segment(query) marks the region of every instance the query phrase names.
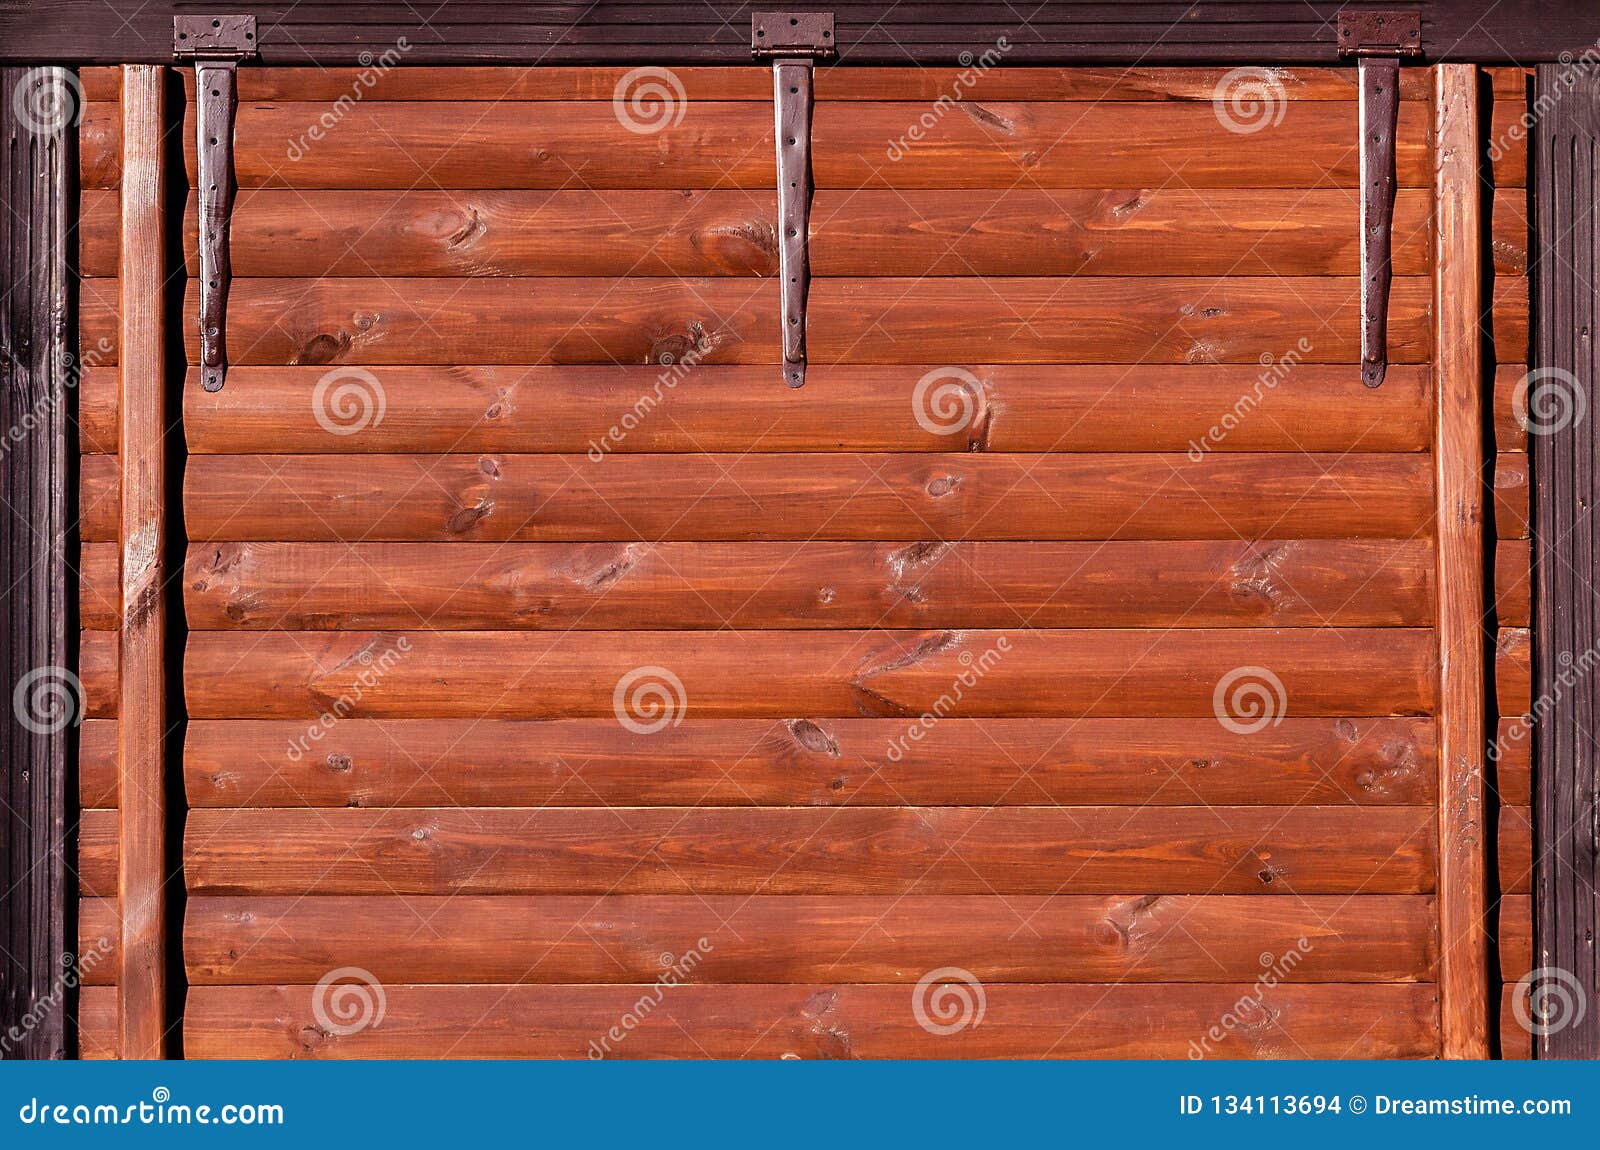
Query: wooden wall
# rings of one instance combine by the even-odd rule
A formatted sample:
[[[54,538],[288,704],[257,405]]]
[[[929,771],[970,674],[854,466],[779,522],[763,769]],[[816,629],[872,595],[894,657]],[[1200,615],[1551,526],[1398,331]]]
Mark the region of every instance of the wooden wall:
[[[309,138],[356,73],[241,70],[227,387],[185,387],[186,616],[185,1052],[194,1057],[583,1056],[647,994],[668,959],[703,948],[703,961],[609,1052],[622,1056],[1189,1056],[1431,1056],[1440,1051],[1432,362],[1429,74],[1407,70],[1400,123],[1389,375],[1377,391],[1358,382],[1355,104],[1348,71],[1275,71],[1274,124],[1232,131],[1213,102],[1222,71],[992,72],[957,102],[952,71],[841,69],[817,77],[808,385],[791,392],[779,374],[770,78],[759,69],[677,70],[682,93],[660,132],[629,131],[611,99],[624,70],[394,71]],[[1511,215],[1526,175],[1515,145],[1494,162],[1495,347],[1504,365],[1528,340]],[[109,116],[92,100],[84,129],[83,269],[103,276],[115,244]],[[931,1036],[912,1008],[919,978],[957,967],[984,984],[983,1022]],[[1265,668],[1282,688],[1279,722],[1242,734],[1217,720],[1218,682]],[[1527,512],[1498,439],[1496,587],[1503,623],[1515,619],[1514,543]],[[326,976],[352,967],[382,983],[383,1020],[353,1029],[329,1023]],[[669,685],[665,728],[642,734],[618,722],[615,693],[640,668]],[[117,490],[103,439],[84,458],[85,523]],[[645,394],[660,398],[624,436],[615,429]],[[1261,397],[1224,436],[1213,433],[1245,395]],[[906,736],[934,708],[951,711],[921,739]],[[1501,641],[1502,708],[1517,658]],[[1293,972],[1265,990],[1260,980],[1292,953]],[[85,307],[84,335],[115,323]]]

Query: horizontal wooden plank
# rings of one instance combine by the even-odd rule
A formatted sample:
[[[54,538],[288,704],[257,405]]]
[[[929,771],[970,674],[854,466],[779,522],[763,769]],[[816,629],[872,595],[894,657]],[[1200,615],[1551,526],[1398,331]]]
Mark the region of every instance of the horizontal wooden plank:
[[[1217,714],[1219,682],[1238,671],[1220,703],[1233,721],[1271,721],[1255,713],[1348,716],[1424,714],[1436,703],[1435,652],[1427,629],[954,631],[476,632],[260,632],[245,642],[226,632],[191,632],[185,662],[185,690],[190,718],[366,717],[584,718],[622,715],[644,727],[685,717],[894,716],[1201,716]]]
[[[1210,716],[1193,719],[947,719],[906,741],[904,719],[685,720],[657,731],[637,734],[610,718],[560,721],[344,720],[309,738],[304,720],[191,720],[185,737],[184,774],[188,800],[193,807],[665,806],[1012,805],[1330,804],[1427,805],[1435,796],[1437,735],[1431,719],[1295,719],[1249,733],[1231,731]]]
[[[116,1058],[119,1043],[118,994],[115,986],[86,986],[80,991],[76,1019],[80,1059],[99,1060]]]
[[[84,986],[115,986],[118,972],[117,953],[120,944],[121,924],[115,898],[81,898],[78,904],[78,929],[77,944],[78,966]]]
[[[1531,302],[1527,277],[1497,277],[1493,282],[1491,328],[1495,359],[1499,362],[1511,363],[1528,362],[1530,354],[1530,333]]]
[[[933,1035],[918,1022],[904,986],[677,986],[633,1030],[622,1031],[620,1020],[642,997],[658,998],[650,986],[476,987],[386,986],[383,1024],[336,1036],[316,1022],[313,987],[191,987],[184,1019],[184,1050],[189,1058],[588,1058],[996,1058],[1009,1057],[1184,1058],[1194,1049],[1213,1057],[1430,1057],[1438,1055],[1437,996],[1428,984],[1304,986],[1288,983],[1263,991],[1258,985],[1112,986],[997,984],[985,988],[982,1021],[950,1035]],[[968,1018],[976,1015],[973,990],[950,991],[953,1006],[964,992]],[[1224,1029],[1221,1020],[1243,1010],[1248,1023]],[[1202,1046],[1214,1029],[1221,1037]]]
[[[116,454],[119,442],[120,372],[116,367],[91,367],[85,369],[80,380],[78,404],[76,415],[79,435],[78,450],[86,454],[108,453]]]
[[[1494,590],[1498,622],[1503,627],[1529,627],[1531,619],[1531,586],[1532,578],[1530,545],[1527,540],[1500,540],[1496,546],[1495,561]]]
[[[843,67],[818,69],[814,90],[817,100],[933,100],[959,89],[967,99],[1050,101],[1213,101],[1228,88],[1230,69],[1219,67],[1123,67],[957,69],[952,67]],[[626,67],[407,67],[387,70],[378,75],[352,67],[306,68],[253,67],[238,79],[239,98],[245,101],[336,100],[359,88],[385,101],[452,101],[492,99],[507,101],[611,101],[649,79]],[[763,69],[677,66],[670,70],[684,101],[739,100],[772,101],[772,79]],[[1356,85],[1348,68],[1273,67],[1261,79],[1280,99],[1346,101],[1356,98]],[[1401,99],[1427,99],[1426,71],[1408,68],[1401,73]],[[98,81],[85,91],[93,98],[115,98],[115,90]],[[1496,77],[1495,92],[1512,95],[1511,78]],[[185,72],[184,84],[192,99],[193,77]],[[603,8],[592,13],[603,20]]]
[[[638,117],[610,102],[406,102],[370,100],[342,105],[334,124],[323,127],[326,103],[241,100],[235,126],[235,165],[239,187],[410,188],[424,184],[449,188],[713,188],[769,189],[773,181],[773,119],[770,100],[674,102],[659,119]],[[1178,170],[1188,187],[1351,187],[1359,183],[1356,102],[1284,102],[1271,111],[1276,122],[1266,130],[1240,132],[1207,103],[1030,102],[958,103],[947,114],[931,113],[926,102],[821,102],[814,108],[812,163],[818,188],[1011,187],[1024,180],[1043,188],[1161,186]],[[1428,110],[1422,102],[1403,103],[1396,140],[1398,185],[1426,188],[1430,178]],[[182,133],[191,184],[194,178],[193,104]],[[1525,149],[1507,153],[1495,169],[1525,173]]]
[[[194,985],[311,983],[338,966],[359,966],[385,983],[605,984],[651,982],[663,972],[663,955],[682,956],[702,938],[714,941],[682,981],[717,984],[812,982],[910,983],[939,965],[964,967],[984,983],[1250,981],[1292,952],[1295,983],[1428,981],[1434,964],[1436,907],[1431,896],[1311,896],[1303,900],[1253,896],[908,896],[836,897],[651,896],[575,897],[196,897],[187,903],[183,933],[186,970]]]
[[[1532,644],[1531,631],[1527,628],[1504,627],[1498,632],[1495,655],[1495,691],[1498,709],[1503,715],[1518,716],[1529,712],[1533,701],[1532,678]]]
[[[77,829],[78,853],[75,866],[80,894],[87,897],[117,898],[119,847],[117,810],[85,809],[80,812]]]
[[[617,455],[593,464],[585,455],[411,456],[192,456],[185,467],[185,523],[190,540],[565,541],[828,539],[850,540],[1410,538],[1430,529],[1433,480],[1426,456],[1210,454],[1196,463],[1181,455],[964,455]]]
[[[84,808],[114,808],[118,806],[117,725],[115,720],[89,719],[79,726],[78,763],[79,807]]]
[[[1491,234],[1490,239],[1490,254],[1496,274],[1503,276],[1525,276],[1528,268],[1528,251],[1532,232],[1530,195],[1525,187],[1505,187],[1496,189],[1489,201]]]
[[[1527,415],[1525,394],[1521,399],[1523,410],[1518,412],[1518,385],[1528,376],[1527,364],[1500,364],[1496,367],[1493,384],[1493,419],[1494,445],[1499,452],[1525,452],[1528,447],[1528,431],[1524,421]]]
[[[1502,894],[1528,894],[1532,891],[1534,865],[1532,816],[1530,808],[1503,804],[1500,809],[1497,832],[1499,885]]]
[[[118,362],[120,343],[119,310],[120,306],[119,283],[118,279],[82,279],[77,281],[79,345],[86,355],[92,350],[96,357],[95,367],[115,366]]]
[[[1529,537],[1530,501],[1527,454],[1522,452],[1503,452],[1496,454],[1494,462],[1493,487],[1494,523],[1497,536],[1502,539],[1525,539]]]
[[[1044,191],[1028,186],[999,190],[821,190],[812,201],[810,263],[815,276],[1030,275],[1358,275],[1360,237],[1347,190],[1194,190],[1184,187]],[[240,196],[231,220],[234,275],[247,277],[720,276],[777,274],[776,199],[771,192],[646,190],[446,191],[428,189],[405,191],[255,189]],[[1400,275],[1426,274],[1430,265],[1429,192],[1406,188],[1396,197],[1393,268]],[[86,193],[81,228],[85,274],[116,275],[116,192]],[[184,234],[189,273],[198,274],[197,214],[191,195]]]
[[[92,719],[115,718],[118,708],[120,669],[118,632],[112,631],[80,631],[78,672],[83,698],[83,717]]]
[[[1519,984],[1507,984],[1502,987],[1501,995],[1499,1031],[1500,1044],[1499,1057],[1508,1060],[1531,1060],[1534,1056],[1534,1039],[1532,1033],[1518,1021],[1516,1003],[1517,995],[1522,994],[1524,1017],[1533,1017],[1526,1002],[1530,987]]]
[[[185,616],[192,630],[351,630],[387,628],[445,630],[775,629],[994,627],[1420,626],[1432,619],[1433,548],[1427,541],[1381,542],[1295,540],[1272,544],[1228,542],[757,543],[503,544],[476,543],[400,544],[228,543],[191,545],[184,573]]]
[[[1498,901],[1498,924],[1497,933],[1501,979],[1508,983],[1516,982],[1529,974],[1533,968],[1533,912],[1531,895],[1506,895]]]
[[[90,100],[85,103],[78,125],[79,180],[83,189],[114,189],[120,187],[122,146],[121,135],[121,110],[119,100]]]
[[[1152,893],[1347,894],[1427,893],[1433,890],[1435,858],[1432,807],[1280,807],[771,808],[311,810],[191,810],[184,839],[185,879],[191,894],[769,894],[1117,894],[1135,890]]]
[[[1504,716],[1499,719],[1494,746],[1494,776],[1492,780],[1500,802],[1529,807],[1532,802],[1532,733],[1530,724],[1520,716]]]
[[[380,367],[331,369],[323,365],[232,368],[228,377],[239,385],[207,394],[192,370],[185,390],[185,441],[193,453],[581,452],[586,453],[797,451],[1171,451],[1194,452],[1275,451],[1402,452],[1426,450],[1430,440],[1431,385],[1427,367],[1392,365],[1381,389],[1352,388],[1350,367],[1297,362],[1298,353],[1269,365],[1135,365],[811,366],[804,389],[774,388],[772,366],[707,365],[684,368],[638,365]]]
[[[85,455],[79,459],[78,530],[82,543],[116,542],[120,523],[120,461],[117,455]]]
[[[120,624],[120,559],[118,546],[115,542],[89,543],[81,545],[77,570],[79,591],[79,623],[86,630],[113,630]]]
[[[1257,366],[1292,355],[1300,362],[1355,364],[1359,356],[1359,280],[1354,277],[1081,277],[815,279],[808,295],[808,358],[813,363],[1247,363]],[[237,279],[228,300],[230,355],[237,364],[602,363],[672,364],[773,363],[779,354],[777,281],[724,278],[573,279],[562,277],[506,279],[326,278],[316,279]],[[1395,363],[1420,363],[1429,357],[1429,279],[1397,277],[1392,286],[1388,350]],[[191,362],[198,359],[198,326],[184,326]],[[197,287],[191,280],[185,314],[197,315]],[[1495,322],[1527,324],[1499,309]]]

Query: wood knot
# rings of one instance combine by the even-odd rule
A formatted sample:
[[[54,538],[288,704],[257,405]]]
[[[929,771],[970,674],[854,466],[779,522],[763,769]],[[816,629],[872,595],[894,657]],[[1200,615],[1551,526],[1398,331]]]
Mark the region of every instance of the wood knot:
[[[962,479],[958,476],[944,475],[930,480],[926,486],[927,493],[934,498],[944,498],[958,489]]]
[[[325,759],[325,764],[328,770],[340,773],[346,773],[352,770],[353,763],[350,757],[341,753],[329,753]]]
[[[807,719],[795,719],[787,721],[785,725],[793,739],[806,750],[814,753],[823,754],[836,759],[840,757],[840,749],[835,739],[815,722]]]

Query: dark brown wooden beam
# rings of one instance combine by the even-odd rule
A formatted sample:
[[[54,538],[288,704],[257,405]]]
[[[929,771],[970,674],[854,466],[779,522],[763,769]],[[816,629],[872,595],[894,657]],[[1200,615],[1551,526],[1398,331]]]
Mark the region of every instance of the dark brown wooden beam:
[[[1593,1058],[1600,1056],[1600,1011],[1595,1010],[1597,901],[1596,776],[1600,758],[1594,727],[1600,711],[1600,678],[1594,673],[1600,634],[1595,508],[1600,498],[1600,473],[1597,469],[1596,355],[1592,333],[1600,320],[1600,297],[1595,288],[1597,255],[1596,193],[1600,182],[1600,71],[1541,65],[1538,71],[1536,108],[1543,109],[1533,139],[1537,237],[1535,369],[1520,392],[1526,395],[1534,487],[1535,659],[1534,681],[1536,878],[1532,1028],[1538,1057]]]
[[[1579,53],[1600,39],[1600,9],[1588,0],[1504,0],[1489,6],[1477,0],[1433,0],[1405,5],[1394,0],[1242,0],[1202,5],[1164,0],[1133,0],[1015,6],[998,0],[905,2],[833,2],[841,64],[955,64],[1005,42],[1001,58],[1009,64],[1234,62],[1264,65],[1337,62],[1335,20],[1342,7],[1421,11],[1424,62],[1534,63]],[[174,14],[249,13],[258,18],[262,59],[269,64],[354,64],[405,42],[402,63],[728,63],[749,67],[750,15],[763,4],[715,0],[689,5],[604,0],[507,6],[463,1],[418,7],[401,0],[352,5],[321,0],[293,3],[211,5],[194,0],[0,0],[0,61],[55,59],[77,63],[162,62],[170,59]]]
[[[71,151],[77,105],[73,78],[62,69],[5,68],[0,79],[0,377],[4,414],[0,437],[0,657],[4,662],[4,732],[0,741],[0,1056],[55,1059],[65,1056],[71,980],[66,977],[68,881],[64,847],[68,804],[67,744],[82,709],[65,642],[72,599],[67,592],[65,542],[68,526],[67,432],[73,374],[68,357],[67,205],[75,164]]]

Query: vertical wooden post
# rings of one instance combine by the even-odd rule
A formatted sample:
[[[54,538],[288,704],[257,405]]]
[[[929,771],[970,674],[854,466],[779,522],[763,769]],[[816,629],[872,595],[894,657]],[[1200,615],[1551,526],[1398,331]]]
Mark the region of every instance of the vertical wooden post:
[[[164,281],[163,173],[164,67],[126,66],[123,73],[122,173],[120,279],[120,434],[122,618],[119,735],[120,1054],[125,1058],[160,1058],[165,1052],[166,1010],[165,786],[164,609],[165,404],[163,299]]]
[[[1488,963],[1485,824],[1486,676],[1483,487],[1483,370],[1480,339],[1481,273],[1476,66],[1448,64],[1436,67],[1434,98],[1436,162],[1435,186],[1434,345],[1436,408],[1434,447],[1440,683],[1439,877],[1440,959],[1438,978],[1443,1056],[1450,1058],[1488,1057]]]

